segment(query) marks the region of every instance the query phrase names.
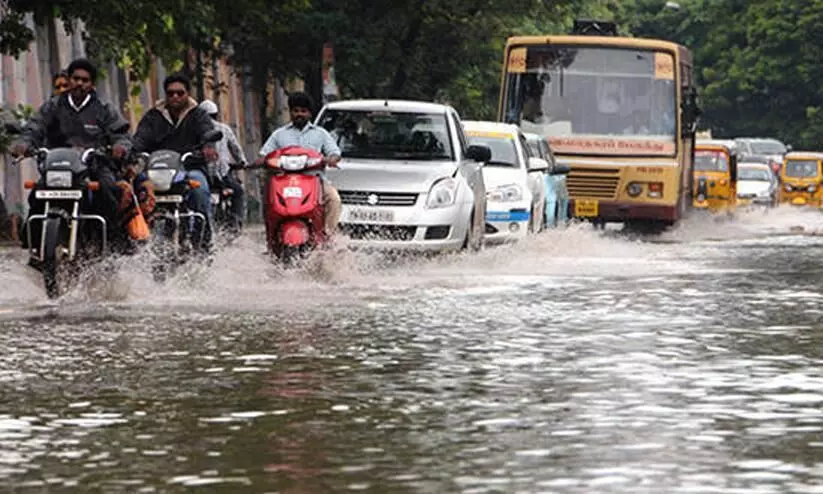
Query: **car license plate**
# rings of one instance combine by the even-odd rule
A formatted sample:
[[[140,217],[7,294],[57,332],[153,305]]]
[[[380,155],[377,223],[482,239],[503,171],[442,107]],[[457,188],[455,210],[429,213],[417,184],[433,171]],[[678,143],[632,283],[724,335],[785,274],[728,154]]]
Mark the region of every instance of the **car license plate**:
[[[595,217],[599,215],[599,203],[597,200],[575,199],[575,216],[582,217]]]
[[[356,223],[390,223],[394,221],[394,214],[392,210],[366,209],[357,208],[355,209],[350,209],[347,215],[348,221]]]
[[[219,194],[215,193],[212,193],[211,196],[211,203],[214,204],[219,204],[220,200],[220,198]]]
[[[82,191],[78,190],[36,190],[35,193],[35,198],[40,199],[78,199],[82,198]]]
[[[183,195],[156,195],[156,203],[179,203],[183,202]]]
[[[283,198],[303,198],[303,193],[301,187],[285,187],[283,190]]]

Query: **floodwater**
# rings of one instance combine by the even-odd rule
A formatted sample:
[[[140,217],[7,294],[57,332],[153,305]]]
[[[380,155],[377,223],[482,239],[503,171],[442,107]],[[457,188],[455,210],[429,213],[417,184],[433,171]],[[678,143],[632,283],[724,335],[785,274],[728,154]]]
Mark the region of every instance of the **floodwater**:
[[[261,256],[262,244],[251,236],[222,251],[211,269],[182,274],[164,286],[154,285],[141,258],[122,261],[114,283],[91,277],[58,301],[47,301],[39,279],[8,249],[0,257],[0,484],[5,492],[494,493],[568,492],[683,493],[823,493],[823,235],[823,215],[784,208],[768,213],[748,213],[724,222],[696,218],[658,238],[641,238],[579,224],[542,234],[518,245],[486,249],[482,253],[390,261],[358,253],[316,260],[305,268],[283,274]]]

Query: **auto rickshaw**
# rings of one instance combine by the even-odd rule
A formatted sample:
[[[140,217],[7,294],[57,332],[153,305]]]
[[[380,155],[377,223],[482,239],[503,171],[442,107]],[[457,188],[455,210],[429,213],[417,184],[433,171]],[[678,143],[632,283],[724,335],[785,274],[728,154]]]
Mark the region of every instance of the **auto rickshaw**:
[[[695,146],[695,154],[693,172],[693,207],[701,209],[705,209],[714,213],[722,211],[734,212],[737,205],[737,167],[738,153],[733,141],[713,140],[698,141]]]
[[[781,182],[779,201],[782,204],[786,203],[797,206],[811,206],[820,208],[823,203],[823,191],[821,191],[821,182],[823,182],[823,171],[820,166],[823,161],[823,153],[798,151],[794,151],[786,154],[780,174]]]

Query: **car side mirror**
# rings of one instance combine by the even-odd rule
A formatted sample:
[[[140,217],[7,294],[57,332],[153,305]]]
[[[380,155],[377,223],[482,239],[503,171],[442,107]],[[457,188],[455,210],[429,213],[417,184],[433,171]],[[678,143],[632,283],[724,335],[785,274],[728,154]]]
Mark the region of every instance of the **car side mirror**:
[[[216,130],[210,130],[204,134],[203,139],[203,143],[213,143],[219,141],[224,137],[222,131]]]
[[[567,165],[557,164],[556,164],[549,174],[554,175],[567,175],[571,171],[571,167]]]
[[[485,163],[491,160],[491,150],[488,146],[475,144],[477,145],[470,145],[466,152],[466,157],[475,161]]]
[[[540,158],[536,157],[528,157],[528,171],[543,171],[548,170],[549,166],[548,162]]]

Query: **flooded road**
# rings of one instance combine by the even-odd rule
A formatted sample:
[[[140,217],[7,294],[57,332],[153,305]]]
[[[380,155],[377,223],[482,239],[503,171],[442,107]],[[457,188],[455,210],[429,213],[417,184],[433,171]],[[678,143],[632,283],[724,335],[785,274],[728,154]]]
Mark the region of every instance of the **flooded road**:
[[[148,280],[139,260],[127,261],[116,286],[96,286],[94,280],[56,302],[47,302],[39,280],[9,251],[0,258],[0,481],[10,492],[223,492],[522,493],[531,492],[722,493],[823,492],[823,237],[797,234],[823,231],[823,215],[782,211],[745,215],[732,222],[692,221],[652,242],[581,225],[550,232],[517,246],[488,249],[479,254],[383,263],[362,254],[293,273],[279,273],[261,258],[262,245],[249,238],[221,253],[210,272],[183,276],[162,288]]]

